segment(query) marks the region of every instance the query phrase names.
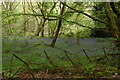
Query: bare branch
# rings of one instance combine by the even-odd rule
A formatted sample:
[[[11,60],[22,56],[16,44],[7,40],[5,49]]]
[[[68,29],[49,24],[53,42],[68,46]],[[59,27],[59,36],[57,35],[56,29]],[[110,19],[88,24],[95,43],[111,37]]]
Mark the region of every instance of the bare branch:
[[[85,54],[89,61],[90,62],[92,62],[88,55],[87,54],[84,48],[83,51]]]
[[[13,55],[14,56],[25,64],[30,71],[31,69],[27,63],[16,55],[15,54],[14,52]],[[31,73],[32,77],[36,80],[33,74],[34,73]],[[18,69],[17,73],[19,71]]]
[[[15,54],[14,52],[13,56],[14,56],[21,61],[30,69],[29,65],[23,60],[16,55]]]
[[[66,55],[71,62],[74,67],[77,67],[68,54],[68,52],[67,51],[63,51],[67,54]]]
[[[55,65],[53,63],[49,57],[46,51],[44,49],[44,52],[51,65],[56,69]]]
[[[50,14],[55,7],[56,6],[56,2],[54,2],[54,4],[49,13],[48,14],[49,16]]]

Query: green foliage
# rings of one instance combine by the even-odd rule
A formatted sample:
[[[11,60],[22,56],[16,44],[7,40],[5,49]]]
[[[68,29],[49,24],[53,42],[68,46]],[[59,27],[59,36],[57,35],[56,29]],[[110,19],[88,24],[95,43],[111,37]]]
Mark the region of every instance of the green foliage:
[[[81,29],[80,32],[80,37],[83,38],[89,38],[91,34],[91,30],[87,29],[86,27],[85,29]]]
[[[3,26],[14,23],[16,23],[19,18],[19,16],[15,16],[15,11],[7,11],[3,9],[2,14],[3,22]]]
[[[18,10],[12,10],[8,11],[4,9],[2,13],[3,17],[3,37],[8,37],[11,41],[8,42],[3,38],[3,65],[3,71],[11,69],[10,68],[10,61],[13,53],[16,51],[22,50],[30,46],[40,43],[46,43],[47,40],[43,39],[39,37],[35,40],[37,41],[32,42],[32,38],[28,39],[25,38],[26,33],[28,37],[33,37],[33,34],[34,36],[36,30],[38,30],[41,26],[37,24],[37,19],[39,24],[40,24],[44,17],[48,19],[56,19],[61,17],[63,18],[62,23],[61,31],[59,32],[63,33],[62,37],[68,37],[63,41],[66,43],[56,43],[56,47],[58,47],[70,51],[68,50],[73,50],[72,52],[75,54],[69,54],[69,55],[75,64],[79,66],[78,68],[81,68],[83,71],[82,75],[92,77],[97,77],[110,76],[117,72],[116,66],[115,62],[117,61],[115,59],[111,58],[112,61],[108,61],[107,59],[104,59],[98,62],[89,63],[89,60],[85,58],[86,57],[82,55],[81,56],[79,52],[74,52],[73,48],[82,49],[81,44],[80,46],[76,46],[76,41],[70,41],[70,37],[76,37],[76,35],[79,31],[80,38],[89,38],[92,32],[90,29],[84,27],[82,26],[87,26],[91,28],[99,28],[103,29],[107,27],[105,25],[98,22],[93,22],[91,19],[80,13],[76,13],[72,10],[68,8],[65,8],[65,13],[64,15],[60,15],[59,16],[62,5],[58,2],[57,1],[56,5],[52,11],[51,10],[54,4],[55,3],[49,2],[43,2],[38,4],[34,3],[33,9],[37,12],[32,12],[34,11],[30,10],[31,6],[26,6],[26,15],[24,14],[19,14],[19,13],[23,13],[22,8],[23,7],[20,7],[20,11],[17,16],[17,14],[16,14]],[[25,51],[15,54],[18,56],[23,60],[26,62],[30,62],[32,63],[28,65],[34,70],[42,70],[44,71],[48,69],[52,72],[53,72],[54,74],[55,70],[53,66],[49,61],[44,52],[44,50],[48,52],[47,53],[54,65],[59,68],[60,67],[67,67],[74,66],[64,52],[60,50],[43,45],[40,45]],[[107,21],[107,19],[104,8],[102,3],[85,3],[77,2],[72,3],[68,2],[67,5],[73,8],[98,18]],[[44,33],[48,33],[48,28],[49,30],[55,32],[57,28],[58,24],[58,20],[46,20],[45,27],[48,27],[46,28]],[[13,59],[12,68],[16,68],[20,66],[23,66],[23,63],[21,61],[14,57]],[[71,74],[73,69],[73,67],[64,69],[66,73]],[[117,39],[111,38],[110,40],[106,41],[106,44],[109,43],[113,42]],[[24,23],[25,24],[23,17],[23,16],[26,16],[28,20],[25,27]],[[96,40],[99,42],[104,42],[104,39],[100,38]],[[100,9],[98,11],[93,9],[93,5]],[[25,70],[29,70],[24,66],[21,71]],[[98,56],[93,58],[90,60],[94,60],[100,57]],[[46,44],[50,44],[50,39]],[[42,15],[41,10],[40,12],[41,8],[44,15]],[[5,75],[7,76],[11,73],[7,73]],[[33,19],[29,21],[29,18]],[[97,45],[93,47],[96,47],[100,45]],[[50,32],[50,35],[51,35],[52,32]],[[26,26],[26,30],[24,29]],[[87,47],[91,47],[91,45]],[[15,72],[14,70],[12,74]],[[21,38],[18,37],[22,36],[21,37]],[[29,9],[30,11],[27,10]],[[24,15],[22,16],[19,15]],[[30,17],[35,17],[33,18]],[[98,54],[100,53],[95,53]]]
[[[35,30],[39,27],[41,26],[36,25],[37,23],[36,19],[32,21],[30,21],[30,20],[26,22],[27,30],[27,34],[23,31],[25,26],[23,20],[24,22],[24,18],[21,16],[23,12],[23,8],[21,2],[18,7],[14,10],[7,11],[5,8],[2,13],[3,15],[3,35],[9,37],[10,35],[13,36],[26,36],[24,35],[30,36],[28,37],[34,36],[35,32]],[[45,17],[48,18],[52,19],[57,18],[62,16],[62,18],[63,18],[69,21],[73,21],[81,24],[84,25],[90,26],[93,25],[93,22],[89,23],[90,21],[91,20],[87,17],[81,14],[77,13],[69,12],[72,11],[68,8],[65,9],[65,12],[64,17],[63,15],[59,15],[60,11],[60,5],[63,5],[58,2],[54,7],[54,9],[52,9],[54,4],[53,2],[46,2],[42,3],[26,3],[26,13],[28,13],[28,15],[22,15],[25,17],[26,16],[28,20],[31,16],[32,17],[38,14],[41,15],[43,14],[38,10],[42,9],[43,12]],[[73,23],[69,22],[69,23],[63,20],[62,21],[62,25],[61,32],[65,33],[64,34],[63,36],[65,36],[71,32],[75,33],[71,36],[77,36],[75,35],[77,31],[80,31],[80,27],[82,26],[79,26]],[[66,3],[72,7],[81,11],[84,11],[86,8],[85,9],[84,5],[93,5],[91,4],[85,3],[79,2],[81,3]],[[53,21],[47,21],[45,25],[45,26],[50,29],[48,30],[53,30],[53,31],[55,30],[57,26],[57,22],[59,21],[55,20]],[[87,35],[91,33],[88,29],[84,29],[84,27],[82,32],[83,32],[82,36],[86,38],[86,37],[90,37]],[[33,4],[33,10],[37,12],[35,13],[33,12],[31,8],[32,8],[32,7],[28,6],[28,5],[32,4],[32,6]],[[38,16],[37,19],[38,17],[42,19],[44,17],[42,16]],[[46,33],[48,31],[45,31],[45,35]],[[86,33],[84,35],[84,32],[88,32]],[[22,11],[18,11],[18,9],[20,10]],[[38,21],[39,22],[40,22],[39,18]],[[12,5],[14,6],[17,4]],[[29,15],[30,14],[32,15]],[[89,31],[86,31],[87,30]]]
[[[54,30],[55,28],[56,26],[57,28],[57,21],[52,21],[51,23],[50,21],[48,22],[49,28]]]
[[[95,17],[104,21],[107,21],[107,19],[104,7],[103,3],[95,3],[93,9],[93,13],[92,13]],[[101,22],[94,22],[95,28],[104,28],[102,29],[106,28],[106,25],[104,24],[99,23]]]
[[[95,66],[97,65],[94,63],[91,64],[86,65],[82,68],[84,68],[84,74],[88,74],[86,75],[90,74],[89,75],[94,73],[92,72],[96,70]]]
[[[56,72],[54,68],[49,61],[45,55],[43,51],[44,50],[46,50],[48,55],[53,63],[57,68],[67,67],[69,67],[62,70],[65,71],[66,74],[70,74],[70,75],[74,74],[74,68],[69,66],[73,66],[73,65],[68,58],[64,52],[53,48],[42,45],[40,46],[38,46],[25,51],[21,53],[15,54],[19,57],[26,62],[36,63],[34,64],[29,64],[29,65],[33,70],[42,71],[46,71],[48,69],[50,73],[52,73]],[[108,56],[109,60],[113,60],[111,61],[106,60],[108,59],[102,59],[101,61],[95,62],[93,62],[101,56],[94,57],[90,57],[92,61],[92,63],[89,63],[89,60],[79,53],[75,53],[71,55],[69,53],[69,55],[73,61],[78,67],[79,68],[83,70],[83,75],[89,77],[99,77],[110,76],[115,75],[113,74],[117,72],[117,62],[116,64],[117,59],[113,57],[109,57]],[[14,53],[14,51],[24,49],[29,46],[33,45],[37,43],[41,43],[42,40],[40,40],[37,42],[35,42],[30,44],[26,42],[24,42],[25,41],[22,37],[20,40],[24,40],[23,41],[23,42],[19,42],[13,38],[13,40],[11,37],[11,41],[7,42],[6,42],[4,38],[3,43],[3,66],[3,71],[8,70],[9,70],[11,61],[12,53]],[[13,69],[23,65],[23,62],[14,57],[13,59],[12,68]],[[69,41],[69,42],[66,46],[66,44],[57,43],[56,47],[62,47],[66,48],[67,46],[72,44],[67,37],[65,41],[67,42]],[[21,70],[21,71],[28,70],[28,68],[24,65]],[[7,76],[11,73],[5,73],[6,77]],[[15,72],[17,71],[13,71],[12,74]],[[69,49],[65,49],[68,50],[69,52]],[[59,52],[60,54],[57,53]]]

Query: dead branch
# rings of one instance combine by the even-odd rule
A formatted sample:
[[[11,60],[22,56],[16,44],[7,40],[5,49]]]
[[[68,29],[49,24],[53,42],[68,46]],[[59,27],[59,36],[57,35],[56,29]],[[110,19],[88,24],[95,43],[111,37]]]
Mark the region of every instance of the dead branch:
[[[14,54],[12,55],[14,56],[26,65],[29,70],[31,70],[31,69],[27,63],[23,60]],[[31,74],[34,80],[35,79],[36,80],[33,74],[31,72]]]
[[[19,51],[15,51],[15,53],[20,53],[30,49],[40,45],[42,44],[37,44],[35,45],[34,45],[25,49]]]
[[[47,53],[44,49],[44,52],[51,65],[56,69],[55,65],[53,63],[47,54]]]
[[[77,67],[68,54],[68,52],[66,51],[64,51],[66,54],[68,58],[71,62],[74,67]]]
[[[13,56],[14,56],[22,62],[30,69],[29,65],[23,60],[16,55],[14,53]]]
[[[108,59],[106,52],[104,47],[103,46],[103,51],[106,58]]]
[[[13,57],[14,59],[13,55],[10,61],[10,69],[9,74],[10,72],[9,77],[11,77],[12,72],[11,68],[12,69]]]
[[[120,53],[116,53],[118,54],[109,54],[106,56],[120,56]],[[99,61],[107,57],[105,56],[101,56],[100,58],[95,61]]]
[[[19,68],[18,69],[10,78],[12,78],[23,68],[21,67]]]
[[[92,62],[86,52],[84,48],[83,51],[88,59],[90,63],[91,62]]]

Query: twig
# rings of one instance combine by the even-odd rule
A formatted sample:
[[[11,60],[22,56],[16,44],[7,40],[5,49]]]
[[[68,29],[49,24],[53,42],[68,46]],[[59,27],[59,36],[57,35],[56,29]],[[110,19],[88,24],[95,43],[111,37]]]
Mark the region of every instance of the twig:
[[[27,63],[23,60],[14,54],[12,55],[14,56],[21,61],[27,66],[30,71],[31,69]],[[34,80],[36,80],[33,74],[31,73],[32,76]]]
[[[116,53],[118,54],[110,54],[107,56],[119,55],[120,55],[120,53]]]
[[[66,54],[68,58],[71,62],[74,67],[77,67],[68,54],[67,51],[64,51]]]
[[[13,68],[10,70],[1,71],[4,72],[2,73],[12,71],[16,69],[18,69],[25,66],[25,64],[23,64],[23,65],[16,68]],[[33,64],[31,62],[27,62],[27,64]]]
[[[114,55],[118,56],[119,55],[120,56],[119,52],[118,54],[109,54],[106,56],[116,56]],[[105,56],[100,56],[102,57],[98,59],[95,61],[99,61],[107,57]]]
[[[29,65],[23,60],[14,54],[12,55],[14,56],[21,61],[30,69]]]
[[[15,53],[20,53],[24,51],[35,47],[40,45],[42,44],[37,44],[35,45],[34,45],[25,49],[19,51],[15,51]]]
[[[12,78],[23,68],[21,67],[19,68],[18,69],[11,77]]]
[[[103,46],[103,51],[106,58],[108,59],[106,52],[104,47]]]
[[[44,49],[44,52],[47,58],[53,67],[56,69],[55,65],[53,63],[47,54],[47,53]]]
[[[10,69],[9,74],[10,72],[9,77],[11,77],[12,71],[12,64],[14,56],[13,58],[13,55],[10,61]]]
[[[34,45],[24,49],[19,51],[15,51],[15,53],[20,53],[30,49],[36,47],[40,45],[43,45],[53,48],[63,51],[65,50],[57,47],[53,47],[48,44],[40,43],[35,45]],[[71,55],[73,54],[68,53]],[[68,52],[68,51],[67,50],[67,52]]]
[[[91,62],[92,62],[84,49],[83,50],[83,51],[88,59],[90,63]]]

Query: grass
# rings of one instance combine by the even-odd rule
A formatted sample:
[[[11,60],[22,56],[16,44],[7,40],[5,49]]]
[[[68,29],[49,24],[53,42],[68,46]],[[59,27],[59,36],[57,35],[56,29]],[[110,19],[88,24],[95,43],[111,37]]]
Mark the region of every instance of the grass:
[[[96,45],[97,42],[94,43],[96,44],[90,43],[88,44],[87,39],[86,40],[87,44],[83,44],[82,43],[79,47],[76,43],[75,40],[65,39],[58,39],[57,43],[56,44],[57,47],[64,49],[70,52],[72,54],[70,55],[69,53],[69,55],[77,67],[83,70],[82,74],[85,76],[89,77],[92,76],[101,77],[106,76],[110,76],[115,75],[113,74],[117,72],[117,66],[116,59],[112,58],[114,57],[110,57],[108,58],[112,60],[110,61],[109,61],[106,59],[104,59],[98,62],[94,62],[90,63],[83,52],[80,53],[81,48],[85,47],[87,45],[89,46],[93,44],[94,45],[89,48],[94,47],[99,47],[103,46],[104,42],[100,42],[100,44],[103,43],[101,46],[97,44]],[[54,48],[48,47],[44,45],[40,45],[40,46],[35,47],[25,51],[21,53],[17,53],[16,55],[20,57],[20,58],[26,62],[31,62],[36,64],[29,64],[30,68],[32,68],[34,70],[44,70],[42,71],[49,69],[51,73],[56,71],[55,70],[54,67],[51,65],[44,52],[44,50],[45,50],[53,63],[56,67],[67,67],[62,69],[66,70],[64,71],[71,72],[71,70],[74,70],[74,68],[70,68],[70,66],[74,66],[70,61],[64,52],[60,50]],[[6,41],[8,40],[3,40],[3,56],[2,54],[3,59],[3,63],[2,67],[3,71],[8,70],[10,69],[10,65],[12,56],[12,53],[14,53],[14,51],[24,49],[32,45],[34,45],[38,43],[44,42],[45,43],[50,43],[50,40],[48,39],[44,39],[28,40],[28,41],[20,39],[21,40],[14,40]],[[100,53],[102,52],[102,56],[104,51],[92,52],[86,51],[90,57],[91,60],[93,61],[100,57],[101,54]],[[12,69],[15,68],[22,66],[24,64],[21,61],[14,57],[13,60],[12,67],[11,67]],[[24,66],[21,71],[27,70],[27,67]],[[11,73],[6,72],[4,75],[7,76]],[[98,57],[92,57],[94,54],[94,56],[96,55]],[[15,71],[12,72],[12,73],[13,74]]]

